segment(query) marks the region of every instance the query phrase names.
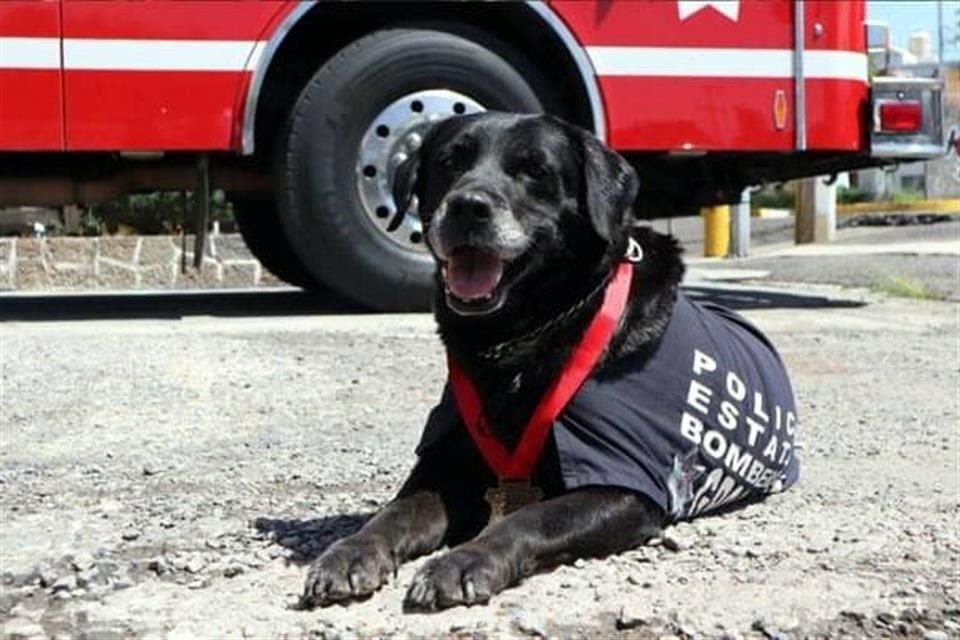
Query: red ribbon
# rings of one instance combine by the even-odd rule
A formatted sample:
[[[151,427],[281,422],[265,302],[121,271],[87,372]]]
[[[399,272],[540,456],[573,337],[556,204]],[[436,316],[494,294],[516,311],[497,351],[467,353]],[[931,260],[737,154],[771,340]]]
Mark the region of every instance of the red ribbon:
[[[609,343],[625,309],[632,279],[633,263],[622,262],[617,265],[613,276],[605,289],[603,303],[573,351],[567,363],[538,404],[512,454],[496,438],[487,426],[478,392],[473,382],[452,358],[448,357],[449,377],[460,414],[472,439],[491,470],[502,480],[521,480],[529,478],[544,446],[552,424],[589,376]]]

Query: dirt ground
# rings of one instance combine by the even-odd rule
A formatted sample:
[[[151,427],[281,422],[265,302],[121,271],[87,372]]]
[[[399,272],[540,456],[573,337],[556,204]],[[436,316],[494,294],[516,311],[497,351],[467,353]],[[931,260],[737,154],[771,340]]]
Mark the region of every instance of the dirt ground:
[[[401,597],[420,561],[404,566],[390,585],[364,603],[307,612],[294,610],[308,561],[330,541],[353,530],[394,492],[411,465],[419,430],[443,383],[443,357],[429,317],[325,314],[258,316],[256,301],[244,314],[194,316],[187,307],[159,317],[112,320],[6,322],[0,325],[0,405],[0,637],[117,638],[617,637],[644,638],[960,637],[959,419],[960,319],[956,303],[901,299],[813,286],[776,290],[728,286],[696,291],[740,308],[771,336],[792,371],[802,425],[801,481],[793,490],[740,511],[670,528],[667,541],[603,560],[582,561],[532,578],[484,606],[426,615],[402,614]]]

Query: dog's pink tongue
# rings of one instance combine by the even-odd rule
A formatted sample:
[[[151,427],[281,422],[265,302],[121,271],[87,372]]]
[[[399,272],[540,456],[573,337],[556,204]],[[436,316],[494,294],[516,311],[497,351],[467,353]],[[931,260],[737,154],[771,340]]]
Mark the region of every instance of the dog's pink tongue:
[[[457,297],[467,301],[485,298],[491,295],[499,283],[503,273],[503,262],[495,256],[486,252],[474,249],[459,249],[450,256],[446,266],[446,279],[449,290]]]

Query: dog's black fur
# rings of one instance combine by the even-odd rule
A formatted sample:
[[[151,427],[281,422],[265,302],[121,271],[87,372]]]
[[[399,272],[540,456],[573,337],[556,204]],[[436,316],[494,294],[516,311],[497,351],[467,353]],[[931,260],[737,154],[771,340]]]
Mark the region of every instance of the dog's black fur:
[[[488,421],[500,441],[512,449],[535,406],[564,363],[601,302],[604,285],[632,236],[643,247],[644,259],[636,266],[626,313],[596,371],[625,355],[654,349],[668,322],[683,271],[679,248],[671,238],[635,226],[632,208],[638,181],[631,167],[587,132],[551,117],[486,113],[445,120],[427,133],[419,154],[397,169],[394,197],[402,208],[416,195],[429,246],[442,267],[452,253],[467,245],[501,256],[507,266],[491,300],[463,301],[448,290],[443,268],[437,268],[436,319],[444,346],[476,384]],[[428,610],[482,602],[534,572],[575,558],[601,556],[626,550],[659,533],[666,515],[636,493],[612,487],[593,487],[567,492],[563,489],[555,450],[548,444],[535,470],[533,482],[544,490],[545,500],[525,507],[490,525],[485,493],[496,481],[464,429],[457,429],[426,449],[396,498],[357,533],[334,544],[310,568],[301,604],[308,607],[370,596],[403,562],[450,544],[452,550],[428,562],[416,575],[403,603],[408,610]]]

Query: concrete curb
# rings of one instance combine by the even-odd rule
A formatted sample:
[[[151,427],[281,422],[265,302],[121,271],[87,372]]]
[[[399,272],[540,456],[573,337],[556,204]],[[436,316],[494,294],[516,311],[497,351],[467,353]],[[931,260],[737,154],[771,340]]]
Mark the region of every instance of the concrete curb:
[[[824,244],[816,243],[796,245],[792,244],[772,245],[758,249],[750,258],[795,257],[889,255],[960,256],[960,241],[955,240],[939,241],[925,241],[882,244]]]
[[[837,217],[880,215],[888,216],[895,215],[940,214],[960,217],[960,199],[940,199],[936,200],[922,200],[906,202],[869,202],[845,204],[837,204]],[[752,218],[775,219],[792,218],[795,214],[794,210],[790,208],[760,207],[752,211]]]
[[[960,199],[942,199],[938,200],[922,200],[906,202],[870,202],[846,204],[837,204],[837,216],[845,216],[871,214],[883,214],[887,215],[894,214],[936,213],[960,216]]]

